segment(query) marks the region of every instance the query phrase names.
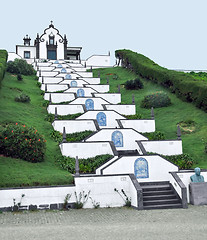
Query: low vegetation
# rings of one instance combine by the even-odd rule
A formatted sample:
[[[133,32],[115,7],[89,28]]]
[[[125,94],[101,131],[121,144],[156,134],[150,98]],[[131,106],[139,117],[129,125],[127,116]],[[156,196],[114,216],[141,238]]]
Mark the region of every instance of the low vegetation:
[[[141,103],[141,107],[145,108],[149,108],[148,109],[153,107],[154,108],[166,107],[170,105],[171,103],[171,101],[167,94],[164,92],[158,92],[145,96]]]
[[[21,75],[21,74],[26,75],[32,75],[36,72],[35,71],[32,66],[32,65],[29,64],[25,61],[27,60],[20,59],[16,59],[13,61],[9,61],[7,65],[7,72],[15,74],[18,74],[17,77]]]
[[[127,90],[135,90],[142,89],[144,87],[142,82],[140,78],[136,78],[135,80],[128,80],[124,85]]]

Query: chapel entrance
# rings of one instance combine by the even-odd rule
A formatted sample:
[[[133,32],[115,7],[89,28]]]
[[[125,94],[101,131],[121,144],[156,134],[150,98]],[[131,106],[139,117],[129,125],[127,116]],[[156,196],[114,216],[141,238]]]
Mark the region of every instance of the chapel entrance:
[[[54,60],[58,59],[57,58],[56,55],[57,57],[56,50],[48,50],[47,53],[47,59]]]

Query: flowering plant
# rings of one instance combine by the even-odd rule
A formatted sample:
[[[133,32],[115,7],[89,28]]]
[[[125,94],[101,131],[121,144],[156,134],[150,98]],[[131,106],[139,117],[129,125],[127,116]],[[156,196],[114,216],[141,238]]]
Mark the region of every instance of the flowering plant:
[[[19,123],[13,124],[11,123],[4,126],[0,129],[0,153],[4,154],[6,156],[15,157],[13,158],[18,158],[31,162],[40,162],[44,160],[44,155],[46,148],[46,141],[37,131],[37,130],[32,127],[26,127],[25,125],[17,124]]]

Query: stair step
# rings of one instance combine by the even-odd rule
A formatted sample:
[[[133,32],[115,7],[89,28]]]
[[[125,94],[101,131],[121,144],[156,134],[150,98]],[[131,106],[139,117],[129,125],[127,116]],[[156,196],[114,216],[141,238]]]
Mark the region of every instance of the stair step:
[[[154,185],[152,186],[157,185],[169,185],[170,184],[169,181],[161,181],[159,182],[141,182],[139,183],[141,186],[145,186]]]
[[[143,192],[143,196],[145,197],[146,196],[150,196],[163,195],[167,195],[175,193],[174,192],[172,189],[170,190],[156,191],[147,191]]]
[[[144,206],[144,210],[155,209],[165,209],[178,208],[182,208],[182,204],[178,203],[174,204],[167,204],[153,205]]]
[[[157,191],[160,190],[158,191],[163,190],[171,190],[171,186],[169,184],[165,184],[163,185],[153,185],[141,186],[143,191],[143,192],[148,191]]]
[[[157,205],[161,205],[176,204],[180,204],[180,199],[174,198],[175,199],[170,199],[154,200],[148,200],[143,202],[144,207],[145,206],[150,205],[154,205],[152,206]]]
[[[169,194],[165,195],[157,195],[143,196],[143,200],[146,201],[155,200],[170,199],[177,199],[176,195],[174,194]]]

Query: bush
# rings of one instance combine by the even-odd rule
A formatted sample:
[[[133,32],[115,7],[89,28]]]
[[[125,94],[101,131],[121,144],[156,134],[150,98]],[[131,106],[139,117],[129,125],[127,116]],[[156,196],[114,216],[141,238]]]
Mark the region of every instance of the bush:
[[[29,103],[31,99],[30,98],[28,95],[22,93],[22,94],[16,97],[15,96],[15,101],[18,102]]]
[[[138,78],[134,80],[129,80],[123,85],[125,85],[125,89],[130,90],[142,89],[144,87],[142,81]]]
[[[17,79],[18,81],[22,81],[23,79],[23,78],[21,74],[17,74]]]
[[[95,173],[95,170],[106,162],[113,157],[110,155],[98,155],[98,156],[91,158],[83,159],[79,159],[80,174],[81,173]],[[64,170],[66,170],[71,173],[75,173],[75,160],[74,158],[66,157],[63,156],[62,159],[58,159],[57,161]]]
[[[153,141],[158,140],[165,140],[166,139],[164,133],[163,133],[159,131],[154,131],[156,132],[148,133],[147,133],[142,134],[148,138],[148,139]]]
[[[142,114],[137,113],[134,115],[122,115],[128,119],[142,119]]]
[[[16,59],[13,61],[11,61],[7,63],[7,70],[8,72],[16,74],[31,75],[35,74],[35,70],[33,69],[32,65],[27,63],[25,60],[21,59]]]
[[[141,103],[141,107],[145,108],[149,108],[154,107],[154,108],[165,107],[169,106],[171,104],[171,100],[170,99],[167,95],[166,93],[162,92],[157,92],[155,93],[154,93],[150,95],[145,96],[142,102]]]
[[[58,115],[58,120],[73,120],[80,116],[82,114],[80,113],[76,113],[78,114],[74,114],[66,115],[62,116]],[[51,122],[51,124],[54,120],[55,116],[54,114],[47,114],[45,117],[45,121]]]
[[[42,162],[44,159],[44,155],[46,148],[46,142],[40,134],[32,127],[27,127],[23,125],[17,123],[15,124],[11,123],[1,127],[0,132],[0,153],[6,156],[9,156],[15,158],[19,158],[25,160],[29,162]]]
[[[193,163],[194,165],[194,160],[192,158],[189,154],[181,154],[181,155],[165,156],[161,156],[164,158],[168,160],[176,165],[181,169],[188,169],[192,168]]]
[[[207,142],[205,145],[205,149],[204,150],[206,154],[207,152]]]

